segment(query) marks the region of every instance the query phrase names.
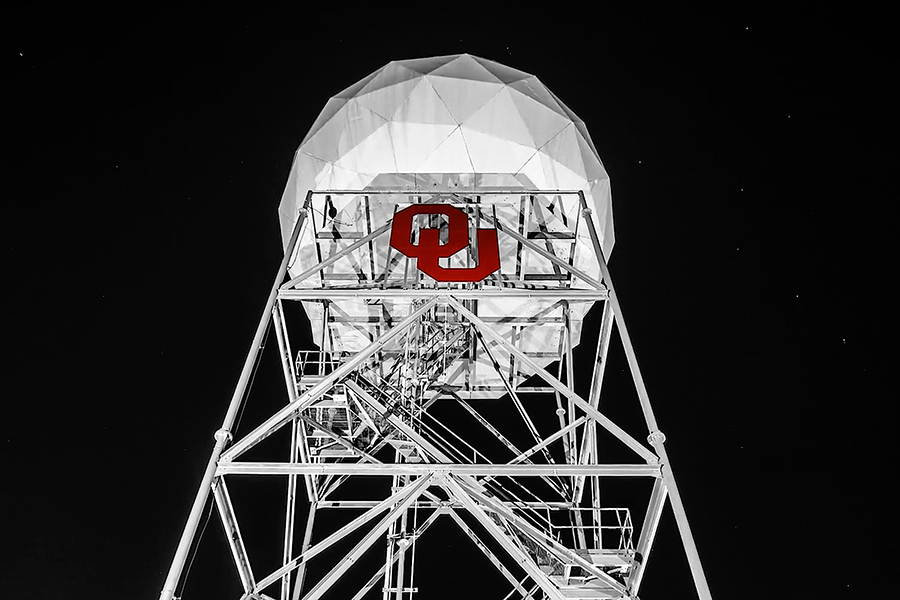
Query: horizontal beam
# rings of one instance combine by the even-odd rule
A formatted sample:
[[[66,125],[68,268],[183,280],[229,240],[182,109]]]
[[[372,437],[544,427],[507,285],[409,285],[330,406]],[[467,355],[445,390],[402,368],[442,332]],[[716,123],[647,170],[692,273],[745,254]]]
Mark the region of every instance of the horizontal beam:
[[[479,196],[483,200],[487,197],[501,195],[538,195],[542,196],[557,195],[579,195],[579,190],[551,189],[524,189],[510,188],[506,189],[498,188],[471,189],[454,187],[445,189],[437,188],[432,189],[427,187],[422,189],[394,188],[358,190],[342,189],[333,189],[313,190],[309,192],[312,197],[328,195],[376,196],[381,195],[403,195],[419,197],[426,197],[436,195],[449,195],[457,197]],[[460,202],[457,206],[465,206],[469,204]]]
[[[661,477],[659,464],[602,464],[598,465],[550,464],[442,464],[428,463],[372,464],[334,463],[310,464],[270,462],[221,462],[216,472],[216,476],[231,475],[287,475],[291,474],[314,475],[349,475],[372,476],[425,475],[432,473],[445,473],[463,476],[524,477],[575,476],[637,477]]]
[[[461,386],[442,384],[432,384],[431,390],[438,393],[438,400],[443,401],[453,400],[452,395],[446,394],[441,389],[445,386],[462,396],[467,400],[497,401],[506,393],[507,389],[504,385],[483,385],[473,386],[469,389],[465,389]],[[551,394],[556,390],[550,387],[523,386],[515,389],[517,395],[530,394]],[[316,385],[324,378],[321,376],[302,376],[299,381],[300,387]],[[390,358],[394,358],[400,354],[386,351],[383,355]]]
[[[488,323],[513,324],[522,324],[553,325],[560,329],[564,325],[564,317],[523,317],[509,316],[495,317],[483,316],[482,320]],[[381,324],[387,322],[383,316],[336,316],[328,315],[327,323],[334,323]],[[450,321],[451,324],[457,324],[462,325],[468,323],[461,321]],[[440,320],[441,323],[448,322],[445,320]]]
[[[317,289],[280,289],[277,298],[284,300],[334,300],[344,298],[371,298],[375,299],[388,298],[427,298],[451,295],[457,299],[502,298],[525,298],[563,300],[571,302],[604,300],[608,298],[607,290],[575,289],[562,288],[554,289],[538,289],[498,288],[493,287],[477,289],[453,289],[443,288],[421,289],[345,289],[339,288]]]
[[[316,503],[316,509],[366,509],[377,505],[379,501],[373,500],[323,500]],[[502,503],[513,509],[520,509],[524,507],[557,510],[570,510],[570,503],[557,501],[553,502],[516,502]],[[451,501],[434,501],[420,500],[412,503],[411,508],[424,509],[455,508],[463,508],[462,503]]]

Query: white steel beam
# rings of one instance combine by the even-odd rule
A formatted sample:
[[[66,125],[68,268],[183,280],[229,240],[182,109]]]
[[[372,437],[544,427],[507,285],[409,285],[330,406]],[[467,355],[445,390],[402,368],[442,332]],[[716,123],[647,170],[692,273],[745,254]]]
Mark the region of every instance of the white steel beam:
[[[590,213],[591,211],[581,193],[581,202],[597,257],[603,279],[609,292],[609,301],[614,311],[616,320],[643,413],[650,433],[648,438],[665,467],[662,471],[668,490],[684,548],[690,567],[696,590],[701,600],[713,600],[682,501],[664,445],[665,435],[659,430],[631,340],[600,243]]]
[[[308,561],[365,524],[371,521],[394,504],[400,505],[410,500],[414,500],[421,495],[418,486],[426,482],[427,478],[423,478],[415,484],[402,488],[387,498],[319,542],[314,546],[303,551],[299,556],[288,562],[259,582],[254,591],[261,591],[302,564]]]
[[[217,475],[281,475],[298,474],[377,476],[421,475],[433,472],[450,473],[467,476],[520,477],[577,476],[635,477],[660,477],[660,466],[656,464],[503,464],[433,463],[378,463],[374,464],[356,463],[317,463],[241,462],[228,462],[218,466]]]
[[[609,302],[604,302],[600,328],[594,361],[591,385],[588,401],[591,406],[599,410],[599,404],[613,324],[613,313]],[[589,460],[594,463],[599,462],[596,432],[596,424],[592,421],[585,429],[578,457],[578,463],[585,464]],[[577,506],[581,504],[585,483],[584,478],[578,478],[575,483],[573,498]],[[593,501],[596,505],[599,501],[599,497]]]
[[[533,597],[509,571],[502,563],[488,548],[462,519],[456,512],[451,510],[449,513],[450,517],[455,521],[460,528],[474,543],[494,566],[513,586],[525,600]]]
[[[282,303],[279,299],[274,306],[273,317],[283,374],[289,403],[296,401],[298,393],[297,386],[298,376],[290,344]],[[290,459],[293,463],[299,459],[303,463],[310,462],[307,452],[307,443],[304,429],[297,426],[296,419],[292,424]],[[318,499],[314,483],[311,477],[304,477],[304,482],[307,493],[307,501],[314,504]],[[292,489],[296,487],[296,482],[289,484]]]
[[[495,512],[556,556],[562,561],[567,561],[578,566],[595,576],[607,585],[623,594],[627,591],[621,584],[573,551],[555,540],[545,532],[538,529],[518,516],[508,507],[479,491],[471,488],[468,493],[474,498]],[[452,479],[449,475],[446,479]]]
[[[284,300],[334,300],[346,298],[374,299],[397,298],[409,299],[422,298],[429,298],[451,294],[461,299],[496,298],[555,299],[564,299],[570,302],[586,301],[591,302],[607,299],[608,293],[606,289],[599,290],[562,288],[556,289],[533,289],[501,288],[487,285],[479,289],[457,289],[445,287],[412,289],[340,288],[284,289],[279,292],[278,297]]]
[[[526,460],[532,455],[543,447],[548,446],[561,437],[565,436],[570,431],[578,427],[587,420],[587,416],[582,416],[572,423],[548,437],[540,443],[521,453],[510,461],[507,465],[514,465]],[[494,479],[497,476],[490,476],[480,481],[485,484]]]
[[[214,485],[214,497],[232,553],[235,564],[245,592],[250,592],[255,586],[254,578],[247,553],[240,531],[224,478],[219,478]]]
[[[319,600],[344,573],[358,560],[379,537],[385,533],[393,522],[400,517],[415,500],[424,492],[434,479],[434,475],[429,475],[407,487],[411,490],[407,497],[389,511],[387,515],[327,574],[304,596],[302,600]]]
[[[287,491],[285,507],[285,523],[283,545],[282,562],[287,562],[293,553],[293,546],[296,512],[297,475],[288,475],[287,486]],[[295,419],[292,423],[291,448],[290,463],[296,463],[296,448],[298,424]],[[281,593],[281,600],[290,600],[290,576],[286,575],[282,578]]]
[[[544,446],[540,445],[543,441],[534,424],[524,407],[524,406],[507,378],[503,376],[502,370],[499,363],[494,357],[489,344],[486,343],[480,331],[476,328],[476,335],[481,339],[484,352],[492,364],[496,372],[500,375],[507,392],[535,442],[540,448],[549,462],[554,462],[551,456]],[[514,373],[510,373],[510,377],[514,376]]]
[[[712,600],[712,597],[689,524],[683,502],[675,480],[664,444],[662,439],[654,439],[664,437],[661,432],[657,432],[649,436],[661,459],[661,472],[669,494],[673,511],[678,525],[684,549],[688,559],[697,592],[700,600]]]
[[[306,270],[283,285],[281,289],[286,290],[294,287],[311,276],[321,271],[342,258],[350,254],[357,249],[367,244],[381,235],[389,231],[392,225],[392,219],[388,223],[364,237],[359,239],[345,248],[320,262],[316,265]]]
[[[301,548],[301,556],[309,550],[311,543],[315,521],[315,516],[318,509],[318,504],[310,504],[308,508],[307,521]],[[299,600],[305,581],[307,563],[303,560],[297,568],[297,572],[292,600]],[[285,573],[282,577],[290,577],[290,573]],[[284,560],[286,565],[288,560]]]
[[[466,509],[488,532],[504,549],[519,566],[525,570],[551,600],[566,600],[561,592],[538,567],[527,554],[520,549],[497,525],[459,484],[451,475],[443,478],[443,487],[452,497],[463,504]]]
[[[524,452],[519,449],[510,441],[486,419],[457,394],[452,391],[446,392],[450,395],[461,405],[481,424],[512,452],[516,455],[509,464],[514,464],[524,461],[531,463],[530,456],[541,449],[536,446]],[[541,443],[544,446],[548,445],[558,438],[558,433],[552,435]],[[544,479],[554,492],[560,493],[561,490],[549,479]],[[490,477],[481,483],[487,483]]]
[[[653,542],[656,535],[667,495],[666,483],[661,479],[655,479],[653,488],[636,549],[641,558],[640,562],[637,562],[629,577],[628,584],[633,594],[637,596],[645,572]]]
[[[273,433],[295,413],[304,409],[329,390],[331,386],[352,372],[386,345],[394,340],[412,326],[438,302],[436,298],[428,301],[411,313],[396,326],[382,335],[377,340],[355,355],[304,393],[295,401],[281,409],[238,442],[222,455],[222,461],[229,462]]]
[[[649,463],[654,463],[658,461],[657,457],[607,417],[598,411],[576,393],[544,369],[524,353],[511,344],[458,301],[451,297],[448,301],[457,311],[471,321],[480,331],[506,348],[555,389],[572,400],[588,415]]]
[[[357,394],[368,404],[402,432],[405,435],[420,446],[433,457],[447,463],[451,462],[448,456],[433,444],[426,439],[418,432],[413,429],[385,407],[354,381],[349,380],[344,383],[347,387]]]
[[[358,249],[370,243],[391,229],[393,222],[393,217],[386,224],[354,242],[345,248],[327,258],[293,278],[282,286],[282,290],[288,290],[296,286],[305,280],[335,263],[342,258],[348,256]],[[422,203],[426,204],[433,203],[441,198],[436,195]],[[314,195],[320,195],[324,193],[320,192]],[[334,195],[331,191],[327,194]],[[363,195],[358,192],[355,195]]]
[[[311,195],[310,191],[301,210],[277,273],[261,316],[252,343],[230,402],[221,428],[215,434],[215,443],[184,529],[163,587],[160,593],[160,600],[172,600],[181,577],[187,557],[199,524],[203,510],[207,502],[217,463],[225,446],[231,438],[231,431],[256,363],[263,340],[271,318],[280,284],[284,279],[290,263],[294,257],[298,239],[306,221]]]
[[[450,511],[442,505],[428,517],[409,538],[409,546],[407,550],[411,550],[421,536],[438,517]],[[390,568],[399,558],[399,554],[394,556],[390,564],[380,568],[360,590],[355,594],[351,600],[361,600],[385,575],[386,569]]]
[[[363,460],[372,463],[380,463],[379,460],[353,445],[351,442],[345,439],[340,435],[326,427],[307,417],[300,414],[299,419],[303,422],[320,431],[328,437]]]
[[[378,502],[374,500],[335,500],[331,501],[321,501],[318,508],[345,509],[351,509],[370,508],[376,505]],[[570,508],[571,503],[558,501],[554,502],[520,502],[516,501],[511,507],[518,508],[534,508],[564,510]],[[462,508],[461,504],[455,502],[439,500],[435,501],[422,500],[414,503],[412,508],[423,509],[454,508]]]
[[[589,275],[565,261],[559,258],[554,254],[542,248],[533,242],[512,229],[505,226],[490,216],[482,213],[483,217],[494,225],[496,229],[516,239],[519,243],[542,256],[554,264],[578,277],[598,290],[602,290],[606,288],[598,281]]]
[[[381,189],[366,191],[343,189],[318,190],[313,195],[345,195],[358,196],[368,194],[417,196],[431,196],[430,200],[437,198],[453,197],[458,200],[449,204],[459,208],[463,208],[472,206],[471,202],[460,201],[464,196],[480,194],[501,195],[526,195],[549,196],[555,195],[568,196],[576,196],[581,193],[577,190],[551,189],[524,189],[520,188],[498,189],[491,188],[489,192],[467,191],[449,187],[445,189],[435,187],[434,189],[412,190],[407,188]],[[401,205],[414,203],[410,201],[406,203],[397,203]]]

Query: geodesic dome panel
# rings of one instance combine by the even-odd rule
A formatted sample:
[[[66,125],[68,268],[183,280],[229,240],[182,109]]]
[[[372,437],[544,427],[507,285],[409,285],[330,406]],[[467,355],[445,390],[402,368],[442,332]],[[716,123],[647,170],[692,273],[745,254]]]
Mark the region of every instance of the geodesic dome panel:
[[[541,190],[582,191],[593,210],[592,216],[606,256],[611,252],[614,242],[609,179],[583,122],[535,76],[482,58],[465,54],[392,62],[330,99],[298,148],[280,207],[282,235],[286,245],[308,190],[365,190],[380,174],[405,174],[397,180],[411,190],[427,181],[430,190],[436,174],[511,174]],[[430,174],[422,180],[416,179],[415,174]]]

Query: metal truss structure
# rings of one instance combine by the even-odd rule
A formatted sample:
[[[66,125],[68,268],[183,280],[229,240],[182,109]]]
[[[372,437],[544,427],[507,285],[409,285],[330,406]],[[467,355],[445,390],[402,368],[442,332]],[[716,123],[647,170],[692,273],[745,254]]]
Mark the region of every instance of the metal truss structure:
[[[637,598],[665,504],[670,501],[700,599],[711,598],[673,474],[588,206],[582,193],[511,190],[480,192],[362,191],[310,192],[298,218],[194,504],[161,597],[172,599],[210,491],[220,515],[243,588],[236,598],[311,600],[334,597],[404,599],[417,597],[416,553],[428,551],[420,540],[440,519],[456,524],[479,552],[457,561],[485,559],[509,582],[508,598],[565,599]],[[369,206],[376,201],[395,208],[422,203],[451,205],[467,212],[470,229],[496,228],[503,250],[504,268],[477,283],[439,283],[415,268],[416,261],[389,248],[391,222],[373,223]],[[244,477],[282,477],[287,483],[280,567],[264,574],[254,571],[229,492],[229,481]],[[287,397],[287,404],[235,440],[232,431],[267,329],[276,333]],[[605,367],[614,327],[624,348],[645,425],[646,444],[605,416],[601,402]],[[653,482],[642,523],[635,529],[629,507],[607,506],[601,501],[601,483],[613,477]],[[593,303],[602,303],[600,334],[589,372],[572,358],[585,313]],[[286,304],[301,301],[312,322],[318,350],[293,351]],[[290,433],[281,462],[252,460],[254,450],[278,431]],[[632,461],[605,463],[597,442],[604,436],[625,449]],[[341,490],[361,478],[372,483],[370,497],[346,499]],[[357,573],[361,557],[381,551],[384,562],[374,573]],[[416,220],[413,239],[423,227],[446,228],[439,215]],[[478,250],[472,245],[446,264],[474,264]],[[322,514],[346,513],[340,527],[324,531]],[[327,552],[351,537],[356,543],[337,560]],[[328,561],[323,577],[310,577],[310,563]],[[340,203],[360,218],[340,220],[333,206]],[[356,592],[334,592],[350,572]],[[576,392],[576,378],[590,381],[588,394]]]

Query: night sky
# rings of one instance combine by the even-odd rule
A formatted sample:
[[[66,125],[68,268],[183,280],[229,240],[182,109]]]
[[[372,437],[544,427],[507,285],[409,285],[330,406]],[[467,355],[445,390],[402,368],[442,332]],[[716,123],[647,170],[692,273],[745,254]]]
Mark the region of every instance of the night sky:
[[[523,5],[495,15],[439,5],[407,12],[398,6],[364,15],[335,4],[331,13],[305,11],[256,15],[147,6],[112,12],[31,8],[3,9],[6,168],[2,227],[5,279],[2,443],[5,459],[0,597],[156,599],[282,254],[276,213],[295,149],[329,97],[392,60],[467,52],[535,74],[585,121],[612,181],[616,242],[610,266],[715,598],[858,596],[888,558],[872,540],[884,530],[896,424],[888,417],[896,392],[895,350],[887,351],[894,298],[897,185],[884,176],[897,167],[895,104],[888,91],[897,76],[895,48],[876,15],[644,12],[522,14]],[[642,594],[644,599],[690,597],[691,582],[671,512],[665,513]],[[185,598],[240,597],[221,526],[215,514],[203,538]],[[450,556],[432,572],[465,586]],[[279,385],[277,368],[260,372]]]

